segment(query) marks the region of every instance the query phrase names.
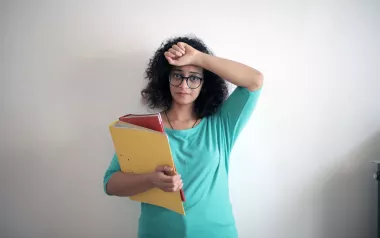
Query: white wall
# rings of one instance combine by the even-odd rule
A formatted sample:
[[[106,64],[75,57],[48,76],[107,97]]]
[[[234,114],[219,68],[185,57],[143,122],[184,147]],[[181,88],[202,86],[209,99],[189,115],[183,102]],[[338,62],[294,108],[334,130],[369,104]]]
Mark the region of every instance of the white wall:
[[[231,193],[240,237],[327,238],[376,237],[376,181],[371,177],[376,168],[370,161],[380,158],[380,100],[377,95],[380,90],[379,70],[380,40],[380,1],[374,1],[250,1],[237,3],[216,1],[154,1],[42,1],[9,1],[1,1],[0,10],[1,44],[0,164],[0,224],[1,238],[135,237],[139,205],[126,199],[106,197],[102,189],[102,177],[113,153],[113,147],[108,130],[108,124],[122,114],[129,112],[145,112],[139,101],[139,93],[144,84],[143,73],[149,58],[164,38],[180,34],[194,33],[203,39],[217,55],[246,63],[262,71],[265,76],[265,88],[254,115],[239,139],[233,152],[231,174]]]

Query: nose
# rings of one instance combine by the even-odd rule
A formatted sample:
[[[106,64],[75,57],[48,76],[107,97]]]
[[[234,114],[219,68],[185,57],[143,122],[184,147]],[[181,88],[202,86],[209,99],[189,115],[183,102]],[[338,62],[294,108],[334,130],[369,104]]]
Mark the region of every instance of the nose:
[[[188,88],[188,86],[185,78],[179,86],[179,88],[186,88],[184,89]]]

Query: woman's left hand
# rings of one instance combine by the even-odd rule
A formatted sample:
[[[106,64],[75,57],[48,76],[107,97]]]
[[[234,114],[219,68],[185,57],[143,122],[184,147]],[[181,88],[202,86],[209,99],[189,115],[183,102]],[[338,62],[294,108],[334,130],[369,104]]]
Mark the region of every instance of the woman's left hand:
[[[189,45],[185,43],[181,42],[178,42],[178,43],[174,45],[167,51],[164,54],[166,58],[171,65],[177,66],[192,65],[196,65],[197,59],[201,52],[195,49]]]

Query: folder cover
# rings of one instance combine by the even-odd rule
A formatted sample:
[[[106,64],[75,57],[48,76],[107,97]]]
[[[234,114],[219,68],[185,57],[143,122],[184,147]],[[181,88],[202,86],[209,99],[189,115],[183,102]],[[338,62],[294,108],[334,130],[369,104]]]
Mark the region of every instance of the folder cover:
[[[162,120],[160,113],[156,113],[154,114],[128,114],[121,117],[119,117],[119,122],[120,121],[132,124],[139,126],[157,131],[164,133],[164,128]],[[186,199],[182,188],[180,191],[181,198],[184,203]],[[176,174],[176,171],[166,175],[170,175],[172,176]]]
[[[166,165],[175,168],[167,135],[164,133],[124,122],[120,121],[114,121],[109,127],[115,149],[120,165],[121,171],[136,174],[154,172],[157,166]],[[184,215],[185,213],[183,203],[181,199],[180,191],[172,192],[165,192],[158,188],[154,188],[145,192],[130,197],[132,200],[159,206],[163,207]]]

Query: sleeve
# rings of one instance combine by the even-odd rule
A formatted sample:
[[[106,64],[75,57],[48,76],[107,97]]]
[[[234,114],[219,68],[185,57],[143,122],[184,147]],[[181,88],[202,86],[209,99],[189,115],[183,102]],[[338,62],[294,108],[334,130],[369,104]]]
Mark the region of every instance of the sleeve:
[[[121,171],[120,166],[116,153],[115,153],[104,175],[103,182],[103,187],[104,191],[107,195],[111,195],[107,193],[106,187],[109,180],[115,172]]]
[[[224,102],[221,106],[219,114],[223,132],[221,133],[225,136],[228,152],[230,152],[237,138],[242,130],[245,126],[254,110],[261,92],[262,87],[259,89],[251,92],[246,88],[238,86]]]

